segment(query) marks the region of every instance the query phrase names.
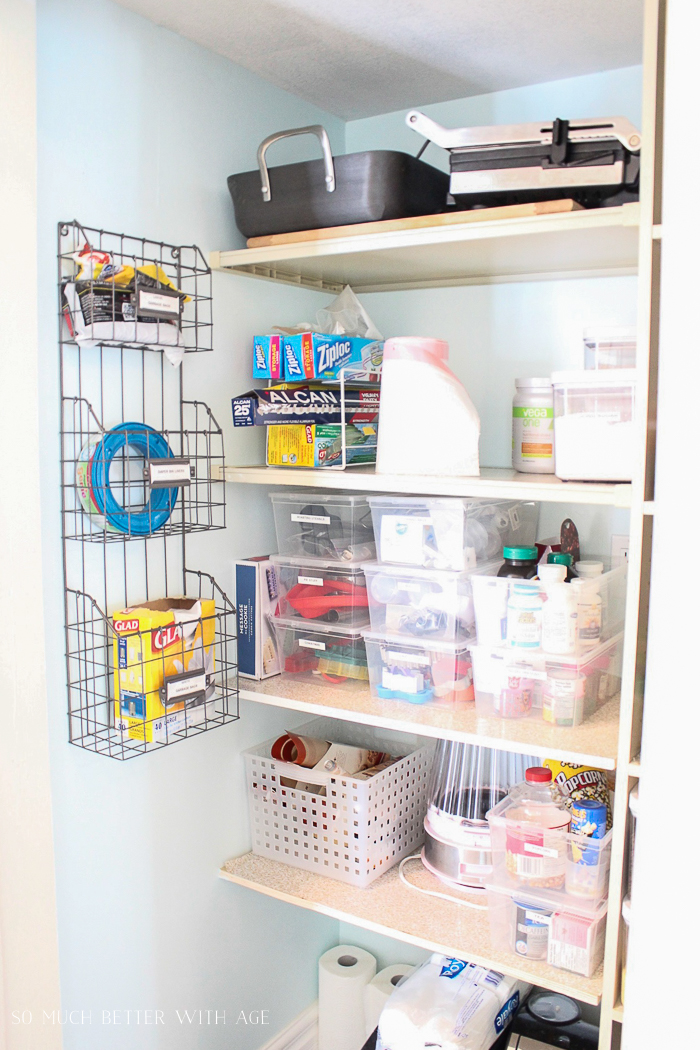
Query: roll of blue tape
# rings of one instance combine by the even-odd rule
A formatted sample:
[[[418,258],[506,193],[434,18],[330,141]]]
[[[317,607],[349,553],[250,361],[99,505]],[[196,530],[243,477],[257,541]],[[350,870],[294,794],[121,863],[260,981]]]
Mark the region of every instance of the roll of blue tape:
[[[116,500],[110,486],[110,469],[114,457],[127,446],[135,450],[147,460],[151,458],[173,458],[173,453],[163,435],[146,424],[133,422],[126,422],[114,427],[103,435],[96,447],[92,458],[90,482],[92,500],[98,512],[103,515],[108,525],[123,534],[142,536],[149,535],[163,526],[171,516],[178,496],[178,487],[152,489],[147,502],[142,510],[134,511],[124,507]]]

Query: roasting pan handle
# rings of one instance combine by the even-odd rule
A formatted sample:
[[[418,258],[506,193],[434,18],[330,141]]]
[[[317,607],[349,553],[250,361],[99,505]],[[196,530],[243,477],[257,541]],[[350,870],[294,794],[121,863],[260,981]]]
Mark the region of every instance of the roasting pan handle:
[[[328,135],[323,125],[312,125],[295,129],[291,129],[270,135],[260,145],[257,152],[257,158],[260,171],[262,187],[262,194],[264,201],[271,201],[271,192],[268,168],[266,161],[266,152],[269,147],[280,140],[294,136],[306,134],[312,134],[318,137],[322,148],[325,170],[325,177],[326,189],[328,193],[335,191],[335,176],[332,152]]]

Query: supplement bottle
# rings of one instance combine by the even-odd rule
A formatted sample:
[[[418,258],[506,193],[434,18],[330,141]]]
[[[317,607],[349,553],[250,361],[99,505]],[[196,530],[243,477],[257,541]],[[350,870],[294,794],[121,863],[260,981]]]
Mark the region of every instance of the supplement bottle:
[[[537,575],[537,549],[534,545],[527,547],[503,547],[504,564],[498,569],[497,577],[532,579]]]
[[[546,598],[542,615],[542,647],[544,652],[554,655],[567,655],[575,652],[577,639],[578,601],[579,592],[563,583],[556,583],[546,585]]]
[[[543,599],[537,587],[523,582],[513,584],[512,591],[507,604],[507,644],[513,648],[534,650],[540,648],[542,632]]]
[[[506,866],[509,873],[520,885],[557,889],[564,887],[567,851],[564,835],[569,830],[570,816],[558,786],[553,783],[551,770],[541,767],[531,767],[526,771],[525,781],[512,789],[508,796],[510,804],[503,813],[506,824]]]
[[[512,417],[512,460],[515,471],[533,473],[554,473],[554,428],[553,393],[551,381],[547,378],[516,379],[516,392],[513,400]]]
[[[586,578],[580,578],[572,580],[571,585],[578,607],[578,615],[577,630],[580,649],[590,650],[600,643],[602,634],[603,605],[599,589],[600,585],[596,577]]]
[[[577,576],[573,569],[573,558],[571,554],[560,552],[556,552],[548,554],[548,563],[551,564],[563,565],[567,567],[566,582],[569,582]]]
[[[595,578],[603,574],[604,570],[604,565],[602,561],[584,560],[578,561],[574,564],[574,570],[579,577],[587,579]]]

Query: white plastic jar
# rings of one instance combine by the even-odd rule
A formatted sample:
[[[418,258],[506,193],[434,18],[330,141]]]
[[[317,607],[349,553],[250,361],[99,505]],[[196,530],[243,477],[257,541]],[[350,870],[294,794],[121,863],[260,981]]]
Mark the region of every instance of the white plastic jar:
[[[513,400],[512,417],[512,464],[515,471],[533,473],[554,473],[554,417],[552,384],[549,378],[521,378],[515,380],[516,392]]]

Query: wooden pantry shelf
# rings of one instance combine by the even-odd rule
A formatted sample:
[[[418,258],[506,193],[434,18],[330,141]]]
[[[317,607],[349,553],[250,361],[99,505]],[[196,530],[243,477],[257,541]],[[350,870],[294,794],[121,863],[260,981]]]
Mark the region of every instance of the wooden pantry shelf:
[[[212,479],[236,483],[303,488],[311,487],[330,490],[399,493],[486,498],[526,499],[555,503],[577,503],[627,508],[632,505],[632,485],[625,483],[581,482],[565,482],[551,475],[527,475],[508,468],[482,468],[480,477],[462,477],[379,474],[371,467],[349,468],[343,471],[330,469],[301,469],[255,466],[214,465]]]
[[[555,757],[567,761],[612,770],[616,768],[618,746],[619,704],[612,700],[599,709],[593,717],[578,727],[564,728],[551,726],[538,719],[503,719],[478,717],[473,703],[443,708],[436,705],[413,705],[399,701],[381,700],[372,697],[367,685],[348,683],[340,687],[296,681],[285,677],[277,676],[262,682],[240,679],[240,698],[281,708],[415,734],[425,737],[456,740],[539,757]]]
[[[547,989],[569,995],[583,1002],[598,1005],[602,989],[602,966],[590,979],[537,962],[521,959],[514,954],[497,952],[491,948],[487,913],[424,895],[406,888],[400,881],[397,867],[392,868],[367,888],[361,889],[262,857],[249,853],[228,861],[220,870],[220,878],[277,899],[426,949],[461,958],[492,968]],[[458,899],[460,895],[442,884],[419,864],[407,865],[406,873],[410,881],[427,889],[438,890]],[[465,899],[486,903],[482,898],[471,895]]]
[[[337,237],[272,246],[212,252],[209,259],[212,269],[336,293],[347,283],[359,293],[512,281],[636,273],[638,252],[639,203],[630,203],[623,206],[468,223]]]

